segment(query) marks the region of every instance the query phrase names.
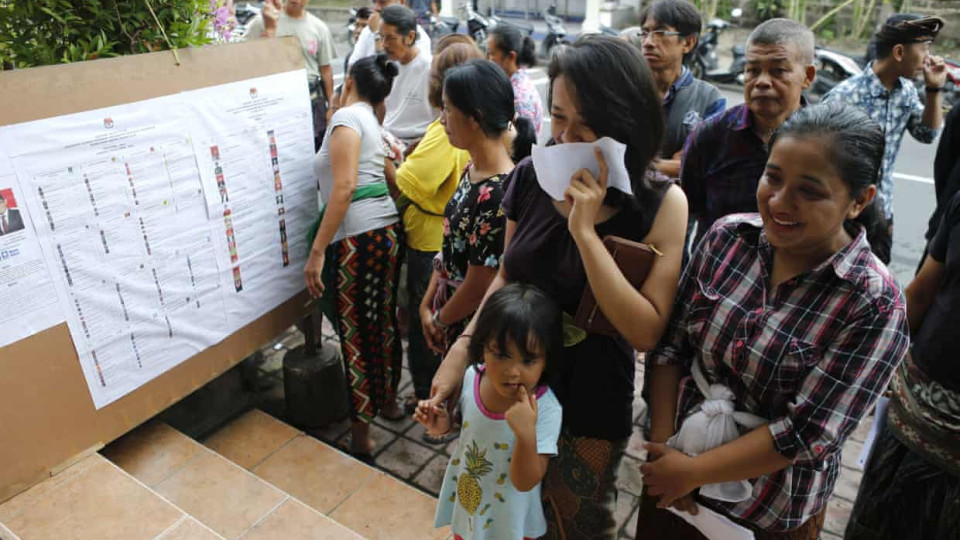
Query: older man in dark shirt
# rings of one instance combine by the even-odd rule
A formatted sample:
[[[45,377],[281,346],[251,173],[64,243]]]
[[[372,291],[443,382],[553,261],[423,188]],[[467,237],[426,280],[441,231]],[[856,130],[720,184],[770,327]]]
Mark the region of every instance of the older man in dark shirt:
[[[785,19],[771,19],[758,26],[747,40],[744,96],[745,103],[734,107],[701,123],[687,140],[683,152],[680,176],[681,185],[687,194],[691,216],[696,216],[697,226],[691,240],[702,237],[714,221],[728,214],[757,211],[756,190],[768,156],[768,143],[774,131],[781,126],[790,115],[805,104],[801,92],[812,83],[816,72],[814,65],[814,38],[812,32],[800,23]]]

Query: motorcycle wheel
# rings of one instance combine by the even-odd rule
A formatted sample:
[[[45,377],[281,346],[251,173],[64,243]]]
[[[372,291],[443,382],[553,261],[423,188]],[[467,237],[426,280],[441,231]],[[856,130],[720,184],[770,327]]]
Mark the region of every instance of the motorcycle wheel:
[[[700,80],[704,80],[704,76],[706,71],[703,65],[699,60],[695,60],[695,61],[691,63],[690,68],[692,74],[694,78]]]

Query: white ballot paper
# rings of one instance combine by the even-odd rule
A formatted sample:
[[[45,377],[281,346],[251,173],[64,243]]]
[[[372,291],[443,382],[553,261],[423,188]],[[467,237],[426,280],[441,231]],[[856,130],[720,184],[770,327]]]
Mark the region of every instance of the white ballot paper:
[[[306,241],[307,231],[318,215],[317,184],[313,171],[314,149],[312,115],[306,75],[302,69],[188,92],[181,94],[182,105],[187,109],[186,115],[194,120],[193,141],[209,217],[214,230],[215,248],[231,328],[239,329],[305,288],[302,271],[309,251]]]
[[[176,97],[166,97],[10,126],[3,134],[3,147],[10,155],[51,277],[96,408],[104,407],[228,335],[215,250],[192,143],[184,120],[171,114]]]
[[[594,147],[600,147],[609,169],[607,182],[608,188],[614,188],[629,195],[633,195],[628,172],[624,161],[626,149],[625,145],[609,137],[604,137],[592,143],[570,143],[551,146],[534,146],[532,150],[532,159],[540,187],[555,200],[563,200],[565,191],[569,185],[573,174],[580,169],[588,169],[594,176],[600,172],[594,151]]]
[[[12,163],[0,149],[0,252],[0,312],[0,348],[65,321],[64,311],[58,302],[57,293],[33,226]]]
[[[755,536],[752,531],[735,523],[728,518],[702,505],[698,505],[699,513],[694,515],[668,507],[668,510],[679,516],[696,528],[709,540],[754,540]]]

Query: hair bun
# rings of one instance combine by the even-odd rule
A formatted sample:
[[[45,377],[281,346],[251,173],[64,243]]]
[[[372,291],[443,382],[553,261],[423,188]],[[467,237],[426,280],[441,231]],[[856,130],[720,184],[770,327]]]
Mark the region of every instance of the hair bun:
[[[384,76],[389,77],[396,77],[399,72],[398,66],[390,60],[388,55],[384,53],[379,53],[376,57],[376,65]]]

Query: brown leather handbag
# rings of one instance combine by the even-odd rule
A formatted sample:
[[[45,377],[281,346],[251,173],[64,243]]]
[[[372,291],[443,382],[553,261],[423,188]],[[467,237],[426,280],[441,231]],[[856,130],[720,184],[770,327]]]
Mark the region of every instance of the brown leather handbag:
[[[628,240],[614,236],[608,236],[603,239],[603,243],[612,256],[617,266],[633,287],[638,290],[642,287],[656,259],[663,256],[655,246]],[[595,333],[619,338],[620,334],[609,321],[598,304],[588,283],[584,291],[574,318],[574,324],[589,333]]]

